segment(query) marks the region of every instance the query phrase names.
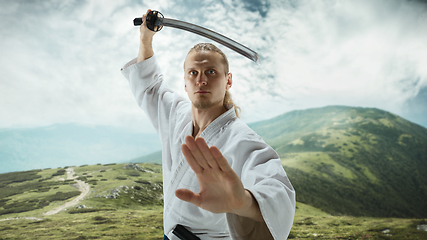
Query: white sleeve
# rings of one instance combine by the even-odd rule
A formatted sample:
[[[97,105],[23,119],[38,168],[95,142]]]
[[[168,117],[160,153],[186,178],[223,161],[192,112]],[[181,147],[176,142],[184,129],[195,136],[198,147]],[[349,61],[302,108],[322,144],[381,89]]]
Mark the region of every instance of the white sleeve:
[[[295,192],[284,170],[280,160],[277,154],[272,148],[262,141],[247,140],[240,143],[237,149],[243,150],[240,157],[246,160],[241,173],[241,179],[245,188],[250,191],[259,204],[260,210],[265,222],[259,222],[233,214],[227,214],[227,219],[231,234],[234,240],[277,239],[286,239],[290,232],[294,220],[296,202],[295,197]]]
[[[147,60],[137,63],[135,59],[126,64],[122,69],[123,74],[129,82],[131,90],[134,95],[138,105],[147,114],[156,130],[159,134],[161,139],[168,136],[169,127],[169,123],[174,120],[176,111],[186,103],[187,101],[172,90],[164,83],[160,68],[156,60],[155,55]]]

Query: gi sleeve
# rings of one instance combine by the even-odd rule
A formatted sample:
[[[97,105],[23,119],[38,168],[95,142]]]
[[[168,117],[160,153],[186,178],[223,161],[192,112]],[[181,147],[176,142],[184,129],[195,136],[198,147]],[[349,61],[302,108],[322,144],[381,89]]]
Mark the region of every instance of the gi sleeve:
[[[131,90],[135,98],[138,105],[148,116],[151,122],[162,140],[168,137],[169,126],[169,122],[174,121],[175,116],[174,112],[178,111],[179,109],[186,101],[172,90],[164,83],[160,68],[154,55],[150,58],[138,63],[137,63],[136,58],[127,63],[122,69],[123,74],[129,82]]]
[[[259,204],[260,210],[265,222],[259,222],[233,214],[227,214],[227,219],[231,234],[234,240],[276,239],[274,240],[285,239],[288,237],[292,226],[295,213],[295,192],[281,164],[280,158],[274,150],[268,145],[262,141],[246,140],[238,144],[237,148],[240,151],[239,158],[246,160],[241,172],[241,179],[245,188],[250,191]]]

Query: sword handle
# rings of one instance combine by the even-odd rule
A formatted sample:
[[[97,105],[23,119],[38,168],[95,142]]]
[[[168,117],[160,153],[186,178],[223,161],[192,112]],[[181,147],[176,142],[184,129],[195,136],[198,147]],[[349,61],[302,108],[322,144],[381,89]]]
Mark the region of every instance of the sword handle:
[[[147,14],[146,19],[146,24],[147,28],[153,31],[157,32],[161,30],[163,26],[160,24],[162,19],[164,18],[163,14],[157,11],[151,11]],[[134,26],[138,26],[142,24],[143,22],[142,18],[136,18],[133,20]]]

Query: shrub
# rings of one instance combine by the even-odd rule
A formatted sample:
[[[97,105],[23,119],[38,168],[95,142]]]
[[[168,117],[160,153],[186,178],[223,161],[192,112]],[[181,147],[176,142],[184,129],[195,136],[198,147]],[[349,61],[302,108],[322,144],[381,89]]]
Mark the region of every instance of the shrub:
[[[131,171],[127,172],[127,175],[136,177],[141,176],[139,175],[141,174],[136,171]]]
[[[41,188],[40,188],[36,191],[39,192],[47,192],[51,189],[47,187],[43,187]]]
[[[67,212],[71,214],[81,213],[96,212],[100,211],[100,209],[96,208],[82,208],[78,209],[72,209]]]
[[[52,177],[56,176],[60,176],[65,174],[66,172],[66,170],[64,169],[60,169],[58,170],[57,171],[57,172],[52,174]]]
[[[0,183],[2,183],[2,185],[7,184],[5,185],[15,182],[22,182],[29,181],[40,178],[41,178],[41,176],[36,174],[42,170],[30,170],[32,171],[16,172],[15,172],[0,174]]]
[[[83,177],[78,177],[77,180],[83,181],[87,181],[87,177],[81,176]]]
[[[146,180],[139,179],[134,181],[137,183],[144,184],[150,184],[150,182]]]
[[[97,185],[97,180],[91,180],[86,183],[88,183],[93,185]]]
[[[112,163],[108,164],[104,164],[103,166],[107,166],[116,165],[116,163]]]
[[[71,214],[82,213],[96,212],[103,211],[116,211],[116,209],[108,208],[81,208],[77,209],[72,209],[67,212]]]

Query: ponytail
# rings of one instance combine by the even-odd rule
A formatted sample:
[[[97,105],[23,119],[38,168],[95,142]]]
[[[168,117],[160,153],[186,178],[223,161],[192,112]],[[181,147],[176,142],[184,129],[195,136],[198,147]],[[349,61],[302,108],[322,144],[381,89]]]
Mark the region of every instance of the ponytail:
[[[235,113],[238,118],[240,118],[240,116],[241,108],[236,105],[233,101],[231,95],[228,90],[226,90],[224,98],[224,106],[227,110],[228,109],[232,106],[234,106]]]

